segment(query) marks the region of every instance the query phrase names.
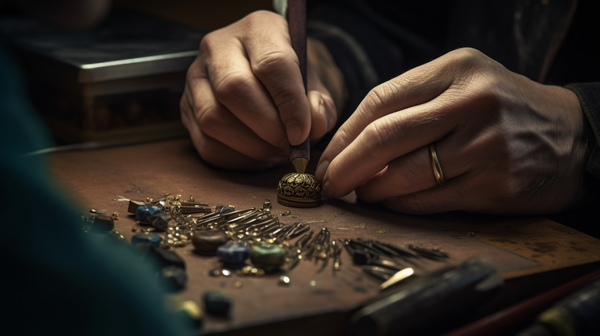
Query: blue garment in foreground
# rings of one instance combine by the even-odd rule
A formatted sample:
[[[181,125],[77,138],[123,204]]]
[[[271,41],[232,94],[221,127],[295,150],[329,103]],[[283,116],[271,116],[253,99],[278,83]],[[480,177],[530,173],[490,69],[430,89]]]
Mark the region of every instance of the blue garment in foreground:
[[[3,292],[1,321],[6,335],[165,335],[174,336],[195,334],[189,319],[166,309],[165,288],[156,281],[156,266],[141,261],[134,249],[127,244],[103,242],[83,232],[81,222],[74,208],[58,192],[49,177],[44,156],[23,156],[23,154],[51,146],[48,134],[28,101],[15,66],[0,43],[0,177],[2,207],[0,239],[1,288]]]

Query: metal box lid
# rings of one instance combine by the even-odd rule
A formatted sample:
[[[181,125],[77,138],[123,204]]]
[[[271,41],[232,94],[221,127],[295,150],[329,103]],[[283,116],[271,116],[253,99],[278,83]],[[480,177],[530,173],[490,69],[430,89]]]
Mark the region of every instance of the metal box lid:
[[[205,33],[201,31],[143,13],[127,9],[118,8],[113,10],[102,24],[86,32],[69,32],[44,25],[30,18],[13,16],[0,18],[0,34],[17,49],[21,61],[25,63],[26,68],[49,75],[58,80],[73,83],[91,83],[185,71],[193,61],[198,52],[198,45]]]

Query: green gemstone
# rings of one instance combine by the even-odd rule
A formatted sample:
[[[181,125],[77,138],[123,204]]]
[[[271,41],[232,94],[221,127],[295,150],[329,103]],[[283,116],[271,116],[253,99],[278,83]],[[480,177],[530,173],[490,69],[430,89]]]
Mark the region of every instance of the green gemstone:
[[[252,262],[257,268],[261,268],[268,272],[272,271],[277,269],[285,263],[285,259],[287,253],[285,249],[276,245],[263,245],[259,246],[255,246],[251,249],[250,254],[250,258]]]

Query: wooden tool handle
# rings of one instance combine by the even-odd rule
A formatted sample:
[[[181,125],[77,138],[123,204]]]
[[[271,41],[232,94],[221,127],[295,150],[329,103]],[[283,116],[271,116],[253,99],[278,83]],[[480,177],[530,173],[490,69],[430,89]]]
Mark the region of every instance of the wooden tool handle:
[[[289,29],[292,47],[296,53],[299,60],[299,65],[306,94],[307,92],[307,60],[306,17],[306,0],[288,0],[288,8],[287,12]],[[303,173],[307,163],[310,159],[310,137],[309,137],[300,145],[294,146],[290,146],[290,160],[294,165],[298,173]]]

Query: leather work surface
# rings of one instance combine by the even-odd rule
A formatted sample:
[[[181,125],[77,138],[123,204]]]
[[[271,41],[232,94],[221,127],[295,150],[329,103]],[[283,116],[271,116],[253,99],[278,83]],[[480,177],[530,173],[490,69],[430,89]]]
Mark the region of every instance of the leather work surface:
[[[417,275],[443,267],[458,264],[471,257],[484,257],[493,261],[506,280],[574,266],[596,263],[600,260],[600,241],[547,219],[536,217],[505,217],[472,215],[410,216],[393,213],[379,206],[357,203],[354,194],[338,199],[324,199],[324,204],[316,208],[288,208],[277,203],[276,186],[282,176],[292,171],[292,166],[257,172],[226,171],[212,167],[201,160],[188,138],[169,141],[96,150],[58,153],[50,156],[51,171],[58,182],[66,187],[66,196],[84,209],[93,208],[108,214],[119,212],[114,227],[129,239],[133,235],[132,228],[147,228],[136,223],[132,216],[127,216],[127,199],[143,200],[147,197],[160,198],[164,193],[179,194],[186,198],[192,195],[196,201],[207,203],[214,209],[215,204],[233,205],[238,209],[260,207],[265,199],[272,200],[272,213],[278,215],[290,209],[291,215],[278,217],[282,223],[290,224],[298,222],[308,223],[315,232],[326,226],[330,231],[332,239],[356,238],[375,239],[403,246],[411,244],[427,248],[440,247],[451,256],[441,262],[425,259],[397,260],[398,264],[414,268]],[[208,332],[231,330],[310,315],[318,315],[351,307],[377,294],[380,281],[368,275],[352,264],[349,254],[343,250],[341,271],[333,272],[331,259],[323,269],[323,261],[302,261],[294,270],[257,277],[241,276],[234,273],[229,277],[209,277],[208,271],[221,266],[216,257],[200,256],[193,252],[193,245],[174,249],[186,260],[189,282],[180,294],[182,298],[196,301],[202,308],[201,295],[208,290],[221,289],[234,297],[230,319],[207,316],[204,322],[204,330]],[[278,278],[285,273],[291,278],[290,286],[278,286]],[[307,172],[313,172],[318,159],[313,158]],[[240,289],[233,285],[238,280],[243,284]]]

